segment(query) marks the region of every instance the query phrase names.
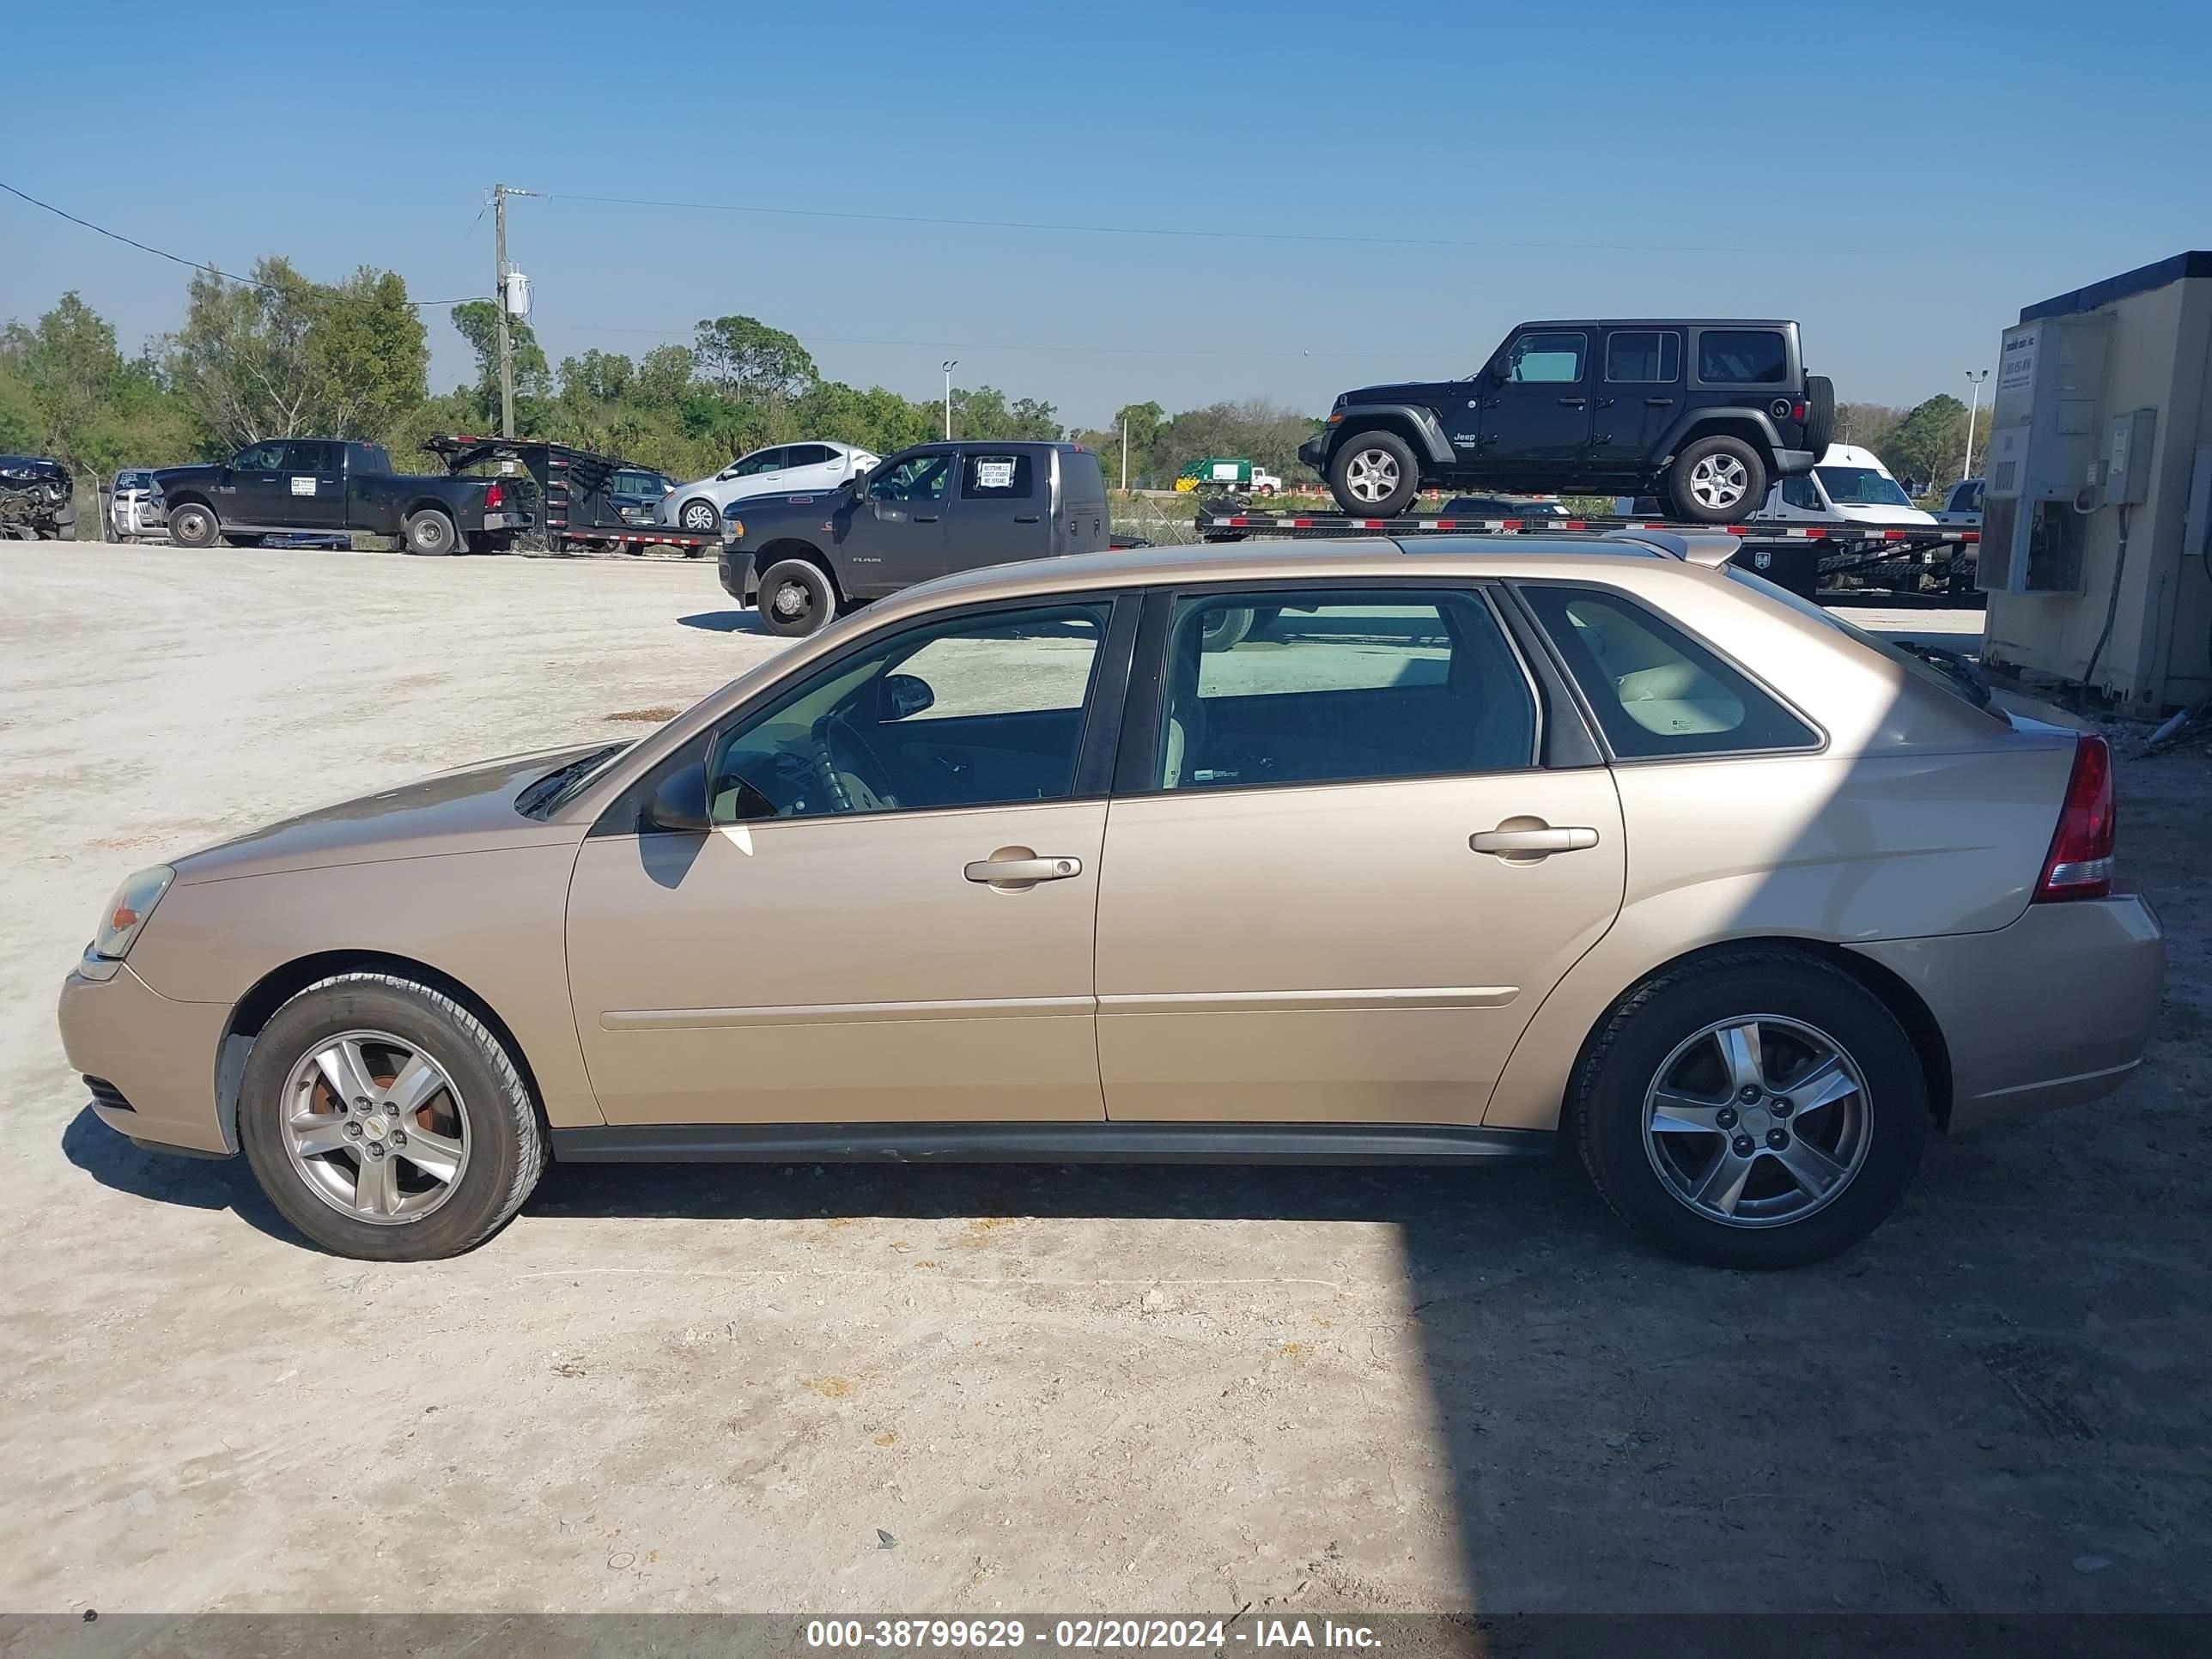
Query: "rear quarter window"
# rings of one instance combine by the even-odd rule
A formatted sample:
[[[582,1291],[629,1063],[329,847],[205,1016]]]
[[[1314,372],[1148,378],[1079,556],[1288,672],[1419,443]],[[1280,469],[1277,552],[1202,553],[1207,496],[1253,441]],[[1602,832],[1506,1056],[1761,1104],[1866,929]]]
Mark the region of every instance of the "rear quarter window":
[[[1787,380],[1788,356],[1785,337],[1778,331],[1707,329],[1698,333],[1697,350],[1698,380],[1708,384],[1778,384]]]
[[[1613,590],[1549,583],[1525,585],[1519,592],[1544,626],[1594,714],[1613,754],[1620,759],[1656,759],[1817,748],[1820,734],[1713,650],[1638,602]]]

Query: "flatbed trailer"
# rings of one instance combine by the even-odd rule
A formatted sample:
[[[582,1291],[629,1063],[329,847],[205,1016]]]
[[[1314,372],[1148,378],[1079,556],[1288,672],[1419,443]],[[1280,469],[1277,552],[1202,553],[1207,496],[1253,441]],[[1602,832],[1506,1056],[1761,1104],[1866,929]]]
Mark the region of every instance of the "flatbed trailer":
[[[1319,539],[1364,536],[1411,538],[1441,533],[1498,535],[1600,534],[1616,531],[1733,536],[1741,543],[1732,561],[1792,591],[1822,602],[1863,602],[1888,596],[1915,603],[1945,595],[1954,603],[1978,603],[1973,568],[1980,531],[1951,525],[1896,528],[1856,524],[1749,523],[1725,526],[1690,525],[1641,516],[1362,519],[1338,513],[1274,514],[1249,512],[1240,503],[1207,502],[1199,506],[1195,525],[1201,541],[1218,543],[1254,538]]]
[[[531,485],[533,531],[517,546],[556,553],[613,551],[640,555],[653,551],[678,552],[689,558],[719,554],[724,538],[722,531],[690,532],[672,526],[634,524],[620,518],[608,486],[624,464],[617,459],[550,441],[462,435],[433,437],[423,447],[440,456],[453,473],[487,463],[514,463]]]

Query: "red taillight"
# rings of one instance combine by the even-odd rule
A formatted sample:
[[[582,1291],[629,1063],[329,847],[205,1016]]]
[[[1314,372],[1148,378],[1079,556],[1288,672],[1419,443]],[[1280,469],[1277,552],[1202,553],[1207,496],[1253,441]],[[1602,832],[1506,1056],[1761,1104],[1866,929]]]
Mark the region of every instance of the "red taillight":
[[[1802,423],[1808,418],[1808,408],[1807,404],[1802,400],[1794,404],[1792,419]]]
[[[2038,901],[2104,897],[2112,891],[2115,830],[2115,805],[2109,746],[2104,737],[2087,733],[2079,738],[2063,805],[2035,896]]]
[[[503,502],[503,487],[499,482],[494,481],[489,484],[483,505],[487,510],[500,507]]]

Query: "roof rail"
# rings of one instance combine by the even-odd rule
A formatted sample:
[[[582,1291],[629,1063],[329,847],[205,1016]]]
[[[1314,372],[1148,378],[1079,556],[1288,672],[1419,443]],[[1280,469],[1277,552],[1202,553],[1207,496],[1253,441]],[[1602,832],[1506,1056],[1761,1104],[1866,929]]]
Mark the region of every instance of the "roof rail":
[[[1724,531],[1668,531],[1641,529],[1603,532],[1601,539],[1627,542],[1648,547],[1688,562],[1710,567],[1725,566],[1741,545],[1741,537]]]

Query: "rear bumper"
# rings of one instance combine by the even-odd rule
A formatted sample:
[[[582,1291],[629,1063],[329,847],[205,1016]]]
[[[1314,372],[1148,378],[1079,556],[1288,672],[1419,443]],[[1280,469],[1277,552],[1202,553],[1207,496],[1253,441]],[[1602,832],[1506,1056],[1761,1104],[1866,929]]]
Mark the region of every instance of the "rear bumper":
[[[1781,449],[1774,452],[1775,473],[1778,476],[1795,476],[1811,471],[1817,462],[1817,455],[1812,450]]]
[[[103,1124],[137,1141],[219,1155],[236,1151],[216,1097],[216,1060],[228,1011],[222,1004],[175,1002],[155,993],[125,964],[112,979],[94,982],[72,971],[64,982],[58,1015],[64,1048],[74,1070],[112,1085],[114,1095],[94,1098],[92,1109]]]
[[[2159,1015],[2165,974],[2165,945],[2157,917],[2141,896],[2130,893],[2100,900],[2034,904],[2017,922],[1992,933],[1883,942],[1852,947],[1895,973],[1917,992],[1934,1015],[1950,1054],[1953,1098],[1945,1127],[1959,1133],[2102,1097],[2118,1087],[2139,1063]]]

